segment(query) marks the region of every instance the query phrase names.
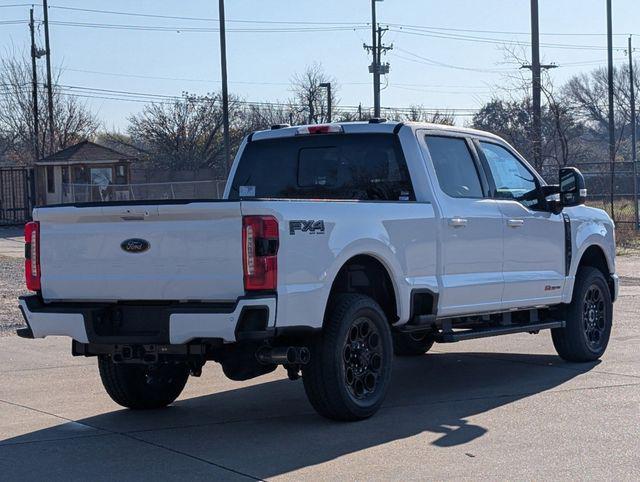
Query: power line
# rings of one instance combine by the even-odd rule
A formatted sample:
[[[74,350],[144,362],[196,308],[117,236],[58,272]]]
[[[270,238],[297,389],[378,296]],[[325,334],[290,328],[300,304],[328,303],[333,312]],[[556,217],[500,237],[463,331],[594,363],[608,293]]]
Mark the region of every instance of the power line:
[[[84,73],[114,77],[134,78],[185,82],[206,83],[220,83],[220,80],[215,79],[171,77],[124,73],[111,72],[81,69],[71,68],[61,66],[57,69],[63,72],[67,71],[72,72]],[[434,88],[451,87],[462,89],[471,89],[486,88],[486,85],[476,86],[478,85],[462,85],[440,84],[408,83],[394,83],[393,86],[418,87]],[[285,81],[279,82],[230,80],[229,83],[232,84],[288,86],[292,85],[290,81]],[[339,85],[369,85],[371,82],[344,81],[340,81]]]
[[[469,29],[446,27],[423,26],[393,23],[389,23],[389,27],[396,27],[400,28],[430,31],[447,31],[456,32],[479,33],[501,34],[508,35],[530,35],[530,32],[509,31],[491,30]],[[540,35],[551,36],[606,36],[608,33],[593,33],[571,32],[556,33],[548,32],[546,33],[540,33]],[[613,34],[619,36],[625,36],[628,34]]]
[[[56,6],[51,5],[50,8],[64,10],[85,12],[138,17],[154,18],[171,19],[193,21],[219,22],[219,18],[195,17],[165,15],[118,11],[80,8],[76,7]],[[308,25],[357,25],[368,26],[367,22],[336,22],[308,21],[286,21],[264,20],[237,20],[225,19],[229,23],[244,23],[267,24],[285,24]]]
[[[397,47],[396,50],[412,56],[419,60],[404,58],[395,54],[393,56],[406,60],[429,65],[460,70],[477,72],[488,73],[498,73],[516,70],[512,68],[504,69],[488,69],[454,65],[432,59],[416,54],[405,49]]]
[[[503,45],[510,45],[528,47],[532,46],[530,42],[520,41],[515,40],[473,36],[458,34],[445,34],[440,32],[414,31],[403,29],[391,28],[392,31],[412,35],[425,37],[455,40],[477,43],[485,43]],[[582,45],[574,44],[540,43],[541,47],[574,50],[606,50],[606,47],[602,46]],[[613,50],[624,50],[624,48],[616,48]]]
[[[103,98],[114,100],[128,101],[149,103],[150,102],[170,104],[176,101],[181,101],[185,100],[185,96],[143,93],[128,91],[79,86],[63,85],[57,85],[65,95],[69,95],[74,97],[97,98]],[[276,102],[233,100],[232,104],[251,106],[278,107],[291,107],[295,105],[287,102]],[[470,112],[476,112],[480,109],[472,108],[421,108],[426,112],[437,112],[449,111],[457,113],[466,114]],[[204,103],[213,101],[217,101],[217,98],[202,96],[194,96],[194,101]],[[404,111],[408,111],[412,109],[411,107],[395,107],[383,106],[382,109]],[[359,106],[351,105],[344,105],[339,107],[343,110],[357,110]]]
[[[168,19],[192,21],[215,22],[220,21],[216,18],[208,17],[195,17],[171,15],[150,14],[146,13],[121,11],[96,9],[51,5],[50,8],[62,10],[125,16],[148,18]],[[411,29],[433,30],[457,32],[501,34],[508,35],[529,35],[530,32],[493,30],[473,29],[428,26],[411,24],[393,23],[387,24],[392,27]],[[226,22],[233,23],[274,24],[311,25],[353,25],[370,26],[370,22],[366,22],[308,21],[292,20],[288,21],[272,20],[255,20],[227,19]],[[546,32],[540,34],[547,36],[606,36],[606,33],[562,32]],[[30,4],[19,4],[15,6],[27,6]],[[626,36],[629,34],[613,34],[619,36]]]
[[[110,72],[90,70],[70,68],[62,66],[57,68],[63,72],[66,71],[118,77],[147,79],[164,80],[187,82],[208,83],[219,83],[222,81],[215,79],[202,79],[175,77],[155,76],[136,74]],[[238,81],[229,81],[229,83],[237,84],[258,85],[267,85],[290,86],[291,82],[246,81],[236,80]],[[340,82],[341,85],[368,85],[370,82]]]
[[[156,25],[113,24],[66,21],[50,21],[50,24],[65,27],[72,27],[113,30],[144,31],[169,32],[186,33],[215,33],[219,32],[219,28],[213,27],[160,26]],[[261,28],[231,28],[226,30],[230,32],[241,33],[290,33],[323,32],[351,31],[357,29],[368,29],[364,26],[351,25],[353,26],[299,27],[283,27]]]

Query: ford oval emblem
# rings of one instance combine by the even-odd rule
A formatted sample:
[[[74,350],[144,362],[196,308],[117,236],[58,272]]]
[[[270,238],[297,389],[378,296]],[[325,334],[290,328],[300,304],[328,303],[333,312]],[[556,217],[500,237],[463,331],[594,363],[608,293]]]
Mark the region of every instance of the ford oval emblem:
[[[121,248],[125,251],[131,253],[141,253],[147,251],[150,247],[149,242],[143,239],[137,238],[132,238],[126,240],[121,243]]]

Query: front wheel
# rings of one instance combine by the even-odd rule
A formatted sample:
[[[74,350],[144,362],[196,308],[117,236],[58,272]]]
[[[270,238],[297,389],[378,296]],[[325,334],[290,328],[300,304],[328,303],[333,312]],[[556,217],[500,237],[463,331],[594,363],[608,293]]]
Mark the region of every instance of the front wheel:
[[[143,364],[130,364],[114,363],[110,357],[102,355],[98,358],[99,371],[103,385],[111,398],[120,405],[132,409],[153,409],[162,408],[172,403],[181,393],[187,381],[189,374],[189,367],[183,363],[159,363],[151,365]]]
[[[601,271],[590,267],[584,267],[577,273],[572,301],[565,310],[566,327],[552,330],[552,339],[556,350],[560,357],[567,361],[578,362],[584,362],[597,360],[604,354],[611,334],[613,309],[610,291],[605,278]]]
[[[376,412],[382,404],[389,385],[392,365],[393,347],[391,333],[387,320],[380,306],[372,299],[366,296],[357,294],[339,295],[332,304],[321,334],[312,344],[310,362],[303,367],[303,379],[305,390],[311,404],[320,415],[334,420],[351,421],[368,418]]]

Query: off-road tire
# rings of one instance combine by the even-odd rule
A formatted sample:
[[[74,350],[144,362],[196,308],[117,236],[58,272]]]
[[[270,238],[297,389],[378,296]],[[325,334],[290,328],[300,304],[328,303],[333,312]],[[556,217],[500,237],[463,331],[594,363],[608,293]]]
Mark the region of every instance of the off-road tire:
[[[564,310],[566,327],[552,330],[552,338],[554,346],[559,356],[568,362],[585,362],[597,360],[604,354],[611,334],[613,309],[610,290],[604,275],[601,271],[591,267],[583,267],[578,271],[575,282],[572,302]]]
[[[408,333],[393,333],[393,339],[394,355],[404,357],[421,356],[430,350],[434,343],[434,340],[427,334],[420,335]]]
[[[162,408],[172,403],[181,393],[187,381],[189,374],[189,370],[186,364],[176,363],[160,363],[155,365],[114,363],[111,358],[102,354],[98,359],[99,372],[104,387],[112,400],[122,406],[133,409],[155,409]]]
[[[303,367],[303,381],[306,393],[311,404],[320,415],[330,419],[342,421],[352,421],[365,419],[373,415],[381,407],[389,385],[392,367],[393,347],[390,328],[384,312],[374,300],[366,296],[358,294],[337,295],[332,302],[321,333],[312,341],[310,362]]]

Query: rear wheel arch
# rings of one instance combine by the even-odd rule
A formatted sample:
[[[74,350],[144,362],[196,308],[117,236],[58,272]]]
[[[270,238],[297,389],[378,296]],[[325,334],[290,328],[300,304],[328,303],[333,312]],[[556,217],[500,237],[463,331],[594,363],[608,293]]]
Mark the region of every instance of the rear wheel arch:
[[[324,316],[325,320],[335,298],[340,294],[355,293],[368,296],[378,303],[384,312],[390,324],[396,323],[400,316],[400,307],[398,303],[398,293],[391,274],[391,270],[378,258],[369,254],[361,254],[350,257],[339,269],[333,281],[325,308]]]

